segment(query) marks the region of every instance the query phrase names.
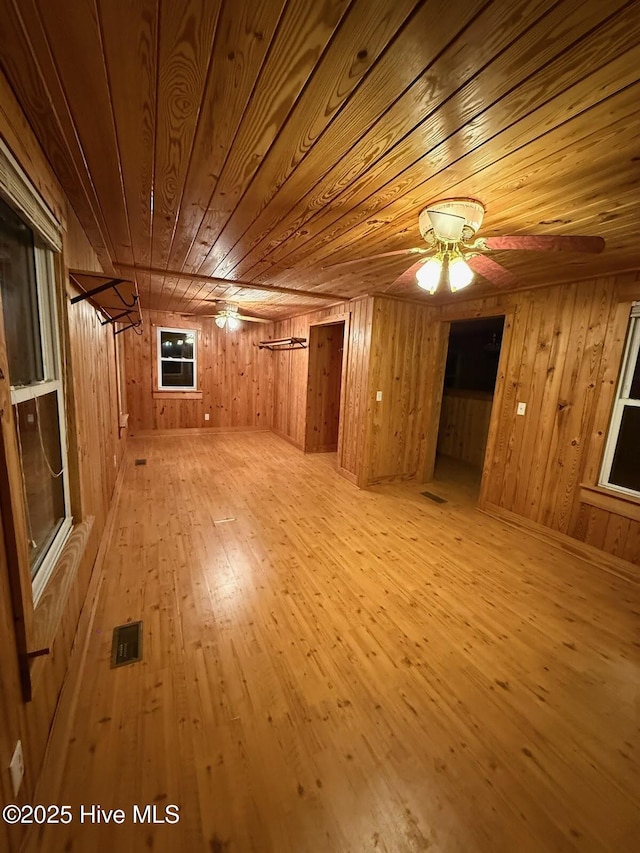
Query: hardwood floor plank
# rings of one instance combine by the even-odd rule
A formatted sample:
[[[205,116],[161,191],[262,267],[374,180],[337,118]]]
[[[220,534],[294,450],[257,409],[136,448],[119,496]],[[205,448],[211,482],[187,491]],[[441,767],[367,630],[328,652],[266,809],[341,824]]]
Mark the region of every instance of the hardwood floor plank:
[[[54,727],[52,755],[60,754],[65,731],[70,731],[63,774],[46,764],[36,801],[126,809],[127,824],[42,826],[27,839],[26,852],[68,850],[249,851],[488,851],[633,851],[640,819],[637,700],[637,587],[599,567],[476,511],[462,483],[433,481],[449,503],[431,504],[411,482],[361,492],[334,472],[335,454],[304,455],[271,433],[255,432],[132,439],[77,706]],[[113,670],[109,666],[112,627],[136,618],[144,621],[144,654],[141,663]],[[131,823],[132,804],[180,805],[179,824]],[[148,465],[135,467],[132,460],[143,455]]]

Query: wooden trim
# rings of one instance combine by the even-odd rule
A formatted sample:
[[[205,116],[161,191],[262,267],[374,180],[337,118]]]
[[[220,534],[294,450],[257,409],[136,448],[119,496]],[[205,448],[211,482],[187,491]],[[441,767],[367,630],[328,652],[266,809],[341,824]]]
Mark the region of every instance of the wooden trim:
[[[0,516],[3,526],[11,595],[22,691],[24,701],[31,701],[32,688],[27,654],[30,639],[33,635],[33,596],[30,563],[27,544],[29,539],[19,450],[9,382],[8,360],[1,293],[0,296]]]
[[[504,320],[503,330],[496,382],[494,392],[482,471],[482,476],[478,501],[478,506],[482,507],[486,502],[496,445],[499,437],[500,418],[505,390],[507,369],[515,320],[515,312],[511,311],[507,313],[503,312]]]
[[[345,479],[357,487],[358,487],[357,477],[354,473],[343,468],[338,465],[336,468],[336,472]]]
[[[581,485],[579,493],[579,502],[585,504],[593,506],[619,516],[640,522],[640,499],[600,487]]]
[[[152,393],[152,398],[159,400],[203,400],[203,390],[183,391],[162,391],[154,390]]]
[[[343,338],[339,416],[337,445],[333,449],[337,454],[339,466],[342,461],[343,452],[344,418],[346,416],[347,382],[350,332],[351,312],[343,312],[314,322],[309,323],[309,344],[311,340],[311,328],[315,326],[338,325],[343,323]],[[306,418],[305,420],[305,442],[306,440]],[[323,447],[317,452],[323,452]]]
[[[601,570],[609,572],[627,581],[634,583],[640,583],[640,567],[569,536],[538,523],[491,503],[486,503],[481,507],[477,507],[478,511],[500,520],[560,549],[582,558]]]
[[[90,517],[74,526],[63,548],[34,612],[33,633],[29,640],[28,655],[32,657],[50,653],[59,623],[66,608],[68,596],[80,566],[94,521],[94,517]]]
[[[292,438],[286,434],[275,428],[271,430],[275,435],[289,443],[302,452],[304,451],[303,445]]]
[[[444,391],[444,379],[450,332],[450,321],[438,321],[434,344],[435,364],[427,418],[427,425],[424,443],[423,458],[419,464],[417,480],[422,483],[428,483],[433,479],[442,402]]]
[[[256,282],[228,279],[200,274],[152,267],[146,267],[122,263],[117,263],[113,265],[118,269],[130,270],[136,273],[142,273],[159,276],[164,278],[179,279],[191,281],[199,281],[214,284],[221,284],[230,287],[271,292],[283,293],[299,297],[345,302],[349,301],[349,297],[331,293],[323,293]]]
[[[155,430],[139,430],[129,433],[130,437],[163,437],[192,435],[206,435],[237,432],[266,432],[270,431],[267,427],[245,426],[213,427],[193,428],[161,429]]]

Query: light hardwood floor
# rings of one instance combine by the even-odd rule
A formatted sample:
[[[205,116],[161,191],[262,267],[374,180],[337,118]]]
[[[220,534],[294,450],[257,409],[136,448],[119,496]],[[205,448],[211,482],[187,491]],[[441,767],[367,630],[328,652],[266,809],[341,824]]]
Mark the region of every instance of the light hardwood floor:
[[[80,680],[65,689],[38,795],[38,802],[72,805],[74,823],[32,832],[27,851],[119,851],[310,853],[431,851],[435,853],[568,853],[572,851],[636,851],[640,832],[639,676],[638,589],[633,584],[477,512],[464,497],[439,506],[421,496],[415,483],[360,491],[333,472],[334,455],[305,456],[269,432],[133,439]],[[144,660],[128,667],[110,670],[111,634],[115,624],[144,619]],[[179,805],[181,821],[174,825],[133,825],[132,804]],[[79,825],[77,811],[80,803],[126,810],[125,825]]]

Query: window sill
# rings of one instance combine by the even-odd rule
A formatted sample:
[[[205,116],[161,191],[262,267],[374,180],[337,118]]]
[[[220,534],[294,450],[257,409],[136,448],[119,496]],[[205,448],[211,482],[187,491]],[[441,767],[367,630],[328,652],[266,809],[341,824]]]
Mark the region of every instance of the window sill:
[[[629,519],[640,522],[640,498],[598,486],[590,486],[582,485],[580,489],[579,498],[581,502]]]
[[[189,391],[161,391],[153,390],[152,395],[153,399],[164,400],[203,400],[203,391],[199,390]]]
[[[91,517],[81,523],[74,525],[64,545],[34,610],[33,631],[28,651],[28,657],[37,657],[50,652],[61,619],[66,607],[67,600],[85,550],[94,519]]]

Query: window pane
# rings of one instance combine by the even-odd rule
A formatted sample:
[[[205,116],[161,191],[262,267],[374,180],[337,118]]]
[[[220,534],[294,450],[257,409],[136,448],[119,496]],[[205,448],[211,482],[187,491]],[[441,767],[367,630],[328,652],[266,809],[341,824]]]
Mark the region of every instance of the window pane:
[[[637,354],[635,366],[631,381],[631,385],[629,393],[629,397],[636,400],[640,399],[640,348]]]
[[[194,359],[194,348],[195,336],[193,332],[175,332],[161,331],[161,358]]]
[[[23,402],[15,406],[24,481],[27,510],[28,532],[30,539],[30,556],[32,575],[36,573],[40,560],[47,550],[65,516],[63,476],[53,477],[51,472],[58,473],[62,467],[57,399],[57,392],[51,392],[36,399]]]
[[[161,361],[161,368],[162,375],[161,382],[162,386],[183,387],[194,387],[194,377],[193,362],[181,362]]]
[[[609,480],[614,484],[640,492],[640,407],[626,405],[624,408],[614,457]]]
[[[35,256],[32,232],[0,198],[0,284],[7,345],[10,382],[15,386],[31,384],[44,378],[35,279]]]

